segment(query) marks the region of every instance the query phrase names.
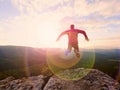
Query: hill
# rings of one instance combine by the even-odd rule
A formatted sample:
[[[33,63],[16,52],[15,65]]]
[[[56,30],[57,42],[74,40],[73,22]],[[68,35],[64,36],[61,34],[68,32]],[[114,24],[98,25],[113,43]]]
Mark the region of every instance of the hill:
[[[51,69],[50,71],[49,69],[46,60],[47,59],[46,54],[48,49],[49,49],[56,53],[56,52],[60,50],[59,48],[40,48],[23,47],[21,46],[0,46],[0,79],[2,79],[12,75],[13,76],[17,78],[20,78],[24,76],[30,76],[42,74],[45,75],[52,75]],[[95,49],[94,52],[91,52],[91,50],[88,50],[82,49],[81,52],[84,53],[83,60],[88,60],[89,57],[88,56],[92,53],[94,53],[95,57],[95,60],[93,68],[98,69],[109,75],[115,79],[116,79],[116,77],[119,73],[119,67],[120,53],[120,49],[109,49],[111,50],[105,49]],[[78,62],[76,66],[71,68],[79,68],[81,62]]]
[[[0,79],[4,78],[8,76],[12,76],[11,75],[16,77],[18,78],[24,76],[33,75],[37,75],[41,73],[44,73],[44,71],[47,70],[46,57],[46,51],[43,49],[27,47],[15,46],[0,46]],[[29,71],[27,74],[26,72],[28,68],[29,70]],[[44,68],[45,70],[43,70]]]

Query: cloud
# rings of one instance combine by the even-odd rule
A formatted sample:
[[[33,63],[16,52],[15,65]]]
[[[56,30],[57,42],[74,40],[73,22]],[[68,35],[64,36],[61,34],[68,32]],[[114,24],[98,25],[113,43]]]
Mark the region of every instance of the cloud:
[[[13,17],[9,19],[5,22],[0,22],[0,32],[4,32],[2,38],[6,40],[7,41],[3,41],[7,43],[14,42],[16,42],[20,44],[22,43],[26,43],[26,45],[30,45],[32,40],[34,42],[32,43],[37,43],[42,44],[45,39],[47,42],[47,38],[45,38],[45,32],[53,32],[55,30],[59,33],[65,30],[66,29],[68,29],[70,24],[73,23],[77,26],[75,27],[82,29],[86,31],[90,38],[90,39],[95,40],[101,41],[102,43],[102,39],[109,37],[116,37],[120,35],[120,32],[118,31],[120,28],[120,17],[119,19],[120,12],[120,8],[118,8],[120,5],[120,1],[118,0],[93,0],[92,2],[88,2],[88,0],[46,0],[12,0],[13,5],[21,12],[18,16]],[[46,27],[55,28],[53,31],[52,30],[48,31],[47,29],[49,29]],[[52,35],[47,35],[48,37],[52,37]],[[39,36],[40,34],[42,38],[38,38]],[[115,30],[112,29],[116,29],[118,32],[115,31]],[[39,34],[39,35],[36,33],[37,31]],[[112,32],[109,31],[113,30]],[[43,30],[44,28],[44,32]],[[6,29],[6,33],[5,31]]]
[[[64,14],[63,13],[66,14],[63,16],[69,15],[68,16],[74,15],[75,17],[76,15],[79,16],[88,16],[92,14],[98,15],[100,16],[109,17],[111,16],[120,14],[120,9],[118,8],[120,5],[120,1],[118,0],[94,0],[94,2],[90,3],[89,4],[87,0],[66,0],[60,1],[62,0],[55,0],[53,3],[53,0],[46,0],[48,1],[40,0],[33,0],[35,1],[31,0],[32,1],[28,0],[12,0],[12,1],[21,12],[22,13],[26,13],[31,14],[36,13],[40,14],[42,13],[57,12],[58,14],[60,13]],[[64,13],[69,13],[67,14]]]
[[[62,0],[57,0],[53,2],[52,0],[42,1],[44,0],[36,0],[32,1],[28,0],[13,0],[13,2],[20,11],[25,14],[29,16],[30,15],[44,15],[45,13],[49,15],[50,16],[59,18],[59,20],[69,22],[76,22],[80,21],[84,22],[84,20],[89,22],[90,21],[97,23],[95,22],[101,22],[103,23],[111,17],[116,15],[120,15],[120,9],[118,8],[120,5],[119,0],[109,0],[111,1],[105,0],[94,0],[94,2],[90,3],[89,4],[87,0],[66,0],[60,1]],[[68,18],[72,18],[70,19],[68,19]],[[102,24],[97,24],[100,25]],[[86,16],[86,20],[85,18]]]
[[[120,9],[118,8],[120,5],[120,1],[118,0],[94,0],[94,2],[90,3],[87,2],[87,0],[80,0],[82,1],[76,0],[75,3],[75,10],[76,14],[78,14],[82,16],[84,16],[94,13],[95,14],[96,13],[105,17],[114,16],[112,15],[120,14]]]
[[[63,7],[71,6],[73,2],[72,1],[74,0],[62,0],[64,1],[58,0],[54,0],[56,1],[50,0],[45,1],[43,0],[36,0],[32,1],[28,0],[18,0],[20,1],[16,0],[12,0],[13,2],[16,6],[21,12],[22,13],[30,13],[28,14],[37,13],[41,13],[39,14],[44,13],[50,11],[58,10],[62,8]]]

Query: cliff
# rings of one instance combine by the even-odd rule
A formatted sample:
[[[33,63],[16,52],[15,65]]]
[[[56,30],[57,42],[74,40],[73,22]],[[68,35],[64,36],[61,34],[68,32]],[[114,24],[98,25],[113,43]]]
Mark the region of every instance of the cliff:
[[[95,69],[91,69],[91,70],[87,75],[80,79],[76,80],[65,80],[61,79],[58,77],[54,75],[50,77],[45,76],[41,75],[37,76],[33,76],[25,78],[26,77],[19,79],[15,79],[15,78],[11,76],[5,79],[0,81],[0,90],[120,90],[120,84],[115,80],[106,74],[100,71]],[[69,71],[68,69],[67,71]]]

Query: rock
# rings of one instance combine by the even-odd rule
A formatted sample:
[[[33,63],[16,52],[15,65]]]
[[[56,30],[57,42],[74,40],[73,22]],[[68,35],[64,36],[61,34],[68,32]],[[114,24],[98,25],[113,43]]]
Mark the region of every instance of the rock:
[[[11,81],[15,79],[13,76],[11,76],[5,79],[0,81],[0,85],[2,85]]]
[[[52,76],[44,88],[44,90],[120,90],[120,88],[118,86],[120,86],[120,84],[117,86],[114,86],[115,80],[111,78],[111,77],[104,73],[99,71],[99,70],[92,69],[89,74],[81,79],[72,81],[73,80],[63,80],[59,78],[56,76]],[[68,70],[67,71],[68,73]]]
[[[0,81],[0,90],[120,90],[120,84],[117,82],[112,78],[106,74],[100,71],[95,69],[91,69],[89,73],[90,74],[88,74],[82,78],[77,80],[65,80],[61,79],[58,77],[54,75],[52,76],[48,79],[48,77],[42,75],[29,77],[28,78],[16,79],[13,77],[9,77],[5,79]],[[78,72],[79,73],[82,69],[82,72],[84,72],[84,68],[80,68],[76,69],[68,69],[63,73],[69,75],[70,75],[70,73]]]
[[[7,83],[4,83],[4,84],[0,86],[0,90],[42,90],[42,89],[45,84],[45,80],[44,80],[46,77],[42,75],[38,75],[40,76],[34,76],[27,78],[13,80]]]

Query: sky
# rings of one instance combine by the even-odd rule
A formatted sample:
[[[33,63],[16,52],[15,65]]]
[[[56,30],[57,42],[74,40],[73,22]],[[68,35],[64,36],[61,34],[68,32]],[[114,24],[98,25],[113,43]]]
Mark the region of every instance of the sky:
[[[47,48],[51,47],[52,48],[59,48],[61,47],[66,48],[67,46],[68,40],[66,35],[64,35],[57,43],[56,40],[60,33],[64,31],[69,29],[71,24],[74,24],[76,29],[85,30],[90,40],[89,42],[85,41],[85,40],[84,36],[80,34],[78,35],[79,45],[80,48],[120,48],[120,7],[119,9],[120,4],[120,0],[0,0],[0,45],[8,45],[27,46],[34,47]]]

